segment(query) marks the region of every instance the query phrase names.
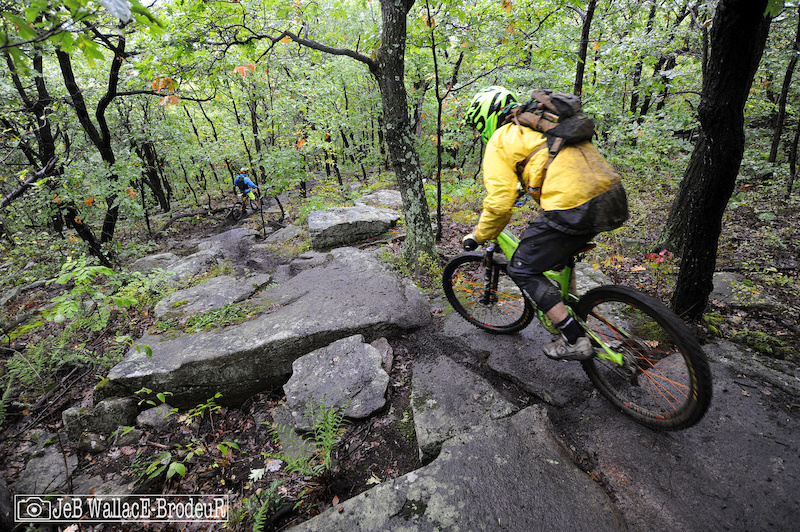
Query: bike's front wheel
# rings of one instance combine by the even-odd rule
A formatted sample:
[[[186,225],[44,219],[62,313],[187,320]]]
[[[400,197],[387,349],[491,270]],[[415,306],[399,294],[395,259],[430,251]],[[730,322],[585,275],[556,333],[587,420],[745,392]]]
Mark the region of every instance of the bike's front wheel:
[[[453,258],[443,269],[443,289],[448,301],[456,311],[470,323],[487,332],[499,334],[508,334],[522,330],[530,323],[535,315],[533,307],[524,297],[520,289],[508,275],[505,264],[494,262],[485,265],[486,257],[484,253],[464,253]]]
[[[631,288],[622,286],[602,286],[585,293],[575,307],[576,313],[585,321],[587,328],[611,350],[622,355],[622,364],[612,360],[598,345],[598,356],[583,362],[584,369],[593,383],[602,394],[626,414],[642,424],[655,429],[672,430],[684,429],[697,423],[708,409],[712,395],[712,382],[710,370],[705,354],[692,333],[678,317],[658,300]]]

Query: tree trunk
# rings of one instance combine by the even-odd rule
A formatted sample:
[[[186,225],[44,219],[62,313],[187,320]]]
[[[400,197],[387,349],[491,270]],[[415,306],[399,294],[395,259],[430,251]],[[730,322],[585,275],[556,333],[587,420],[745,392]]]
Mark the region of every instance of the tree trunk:
[[[113,48],[114,56],[111,66],[107,91],[98,103],[94,114],[98,124],[97,128],[93,123],[83,96],[83,92],[77,84],[72,66],[70,55],[60,50],[56,52],[61,71],[64,78],[64,83],[77,116],[85,132],[100,154],[103,160],[109,167],[113,167],[116,161],[112,146],[110,133],[105,116],[105,111],[110,103],[116,96],[120,68],[126,55],[124,51],[125,39],[120,35],[118,47]],[[104,220],[101,233],[101,242],[106,243],[112,241],[119,215],[119,207],[116,203],[116,196],[111,196],[105,199],[108,207]],[[108,175],[109,180],[114,181],[119,178],[113,172]]]
[[[631,113],[635,115],[637,111],[638,104],[640,96],[640,87],[642,71],[643,70],[644,58],[640,58],[634,68],[632,84],[632,90],[630,106]],[[657,10],[657,3],[653,0],[652,0],[646,28],[645,36],[647,37],[651,34],[655,17]]]
[[[777,155],[785,120],[786,112],[786,104],[791,85],[793,74],[800,52],[800,13],[798,13],[798,24],[792,50],[792,55],[786,70],[782,88],[778,102],[778,113],[775,126],[770,153],[768,158],[768,162],[775,163],[777,159]]]
[[[380,87],[385,127],[385,136],[391,162],[402,197],[407,231],[403,252],[407,262],[417,264],[424,255],[435,257],[434,237],[423,185],[423,179],[418,156],[411,131],[404,80],[404,58],[406,39],[406,20],[408,12],[414,4],[414,0],[381,0],[383,26],[382,39],[373,73]]]
[[[711,290],[723,214],[732,193],[744,150],[744,106],[767,39],[771,18],[764,16],[767,0],[721,0],[717,8],[710,36],[711,50],[698,109],[700,128],[699,137],[664,229],[659,239],[658,246],[676,251],[682,256],[681,267],[671,304],[675,312],[690,319],[700,318]]]
[[[574,87],[574,94],[580,96],[583,91],[583,81],[587,56],[590,31],[594,12],[596,8],[597,0],[589,0],[586,13],[583,22],[581,39],[578,54],[578,59]]]
[[[787,188],[785,196],[785,200],[788,201],[791,195],[795,180],[797,176],[797,166],[798,144],[800,144],[800,122],[798,122],[793,141],[791,146],[789,160],[790,158],[790,173],[787,182]]]

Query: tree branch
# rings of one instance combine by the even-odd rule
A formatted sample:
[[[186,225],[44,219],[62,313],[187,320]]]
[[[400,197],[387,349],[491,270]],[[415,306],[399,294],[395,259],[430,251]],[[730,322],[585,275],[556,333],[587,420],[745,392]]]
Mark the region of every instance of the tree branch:
[[[271,41],[271,46],[261,55],[257,61],[264,57],[277,44],[287,37],[296,43],[308,48],[333,55],[344,56],[354,59],[368,66],[371,71],[377,68],[377,64],[373,59],[354,50],[346,48],[338,48],[323,44],[313,40],[303,38],[290,31],[286,30],[277,36],[273,36],[261,34],[254,34],[250,37],[244,40],[235,40],[228,44],[233,45],[244,45],[256,40],[261,40],[265,39]]]
[[[20,196],[37,181],[43,178],[52,171],[56,163],[56,159],[54,158],[47,162],[45,167],[34,173],[15,189],[12,193],[5,197],[0,202],[0,211],[6,207]]]

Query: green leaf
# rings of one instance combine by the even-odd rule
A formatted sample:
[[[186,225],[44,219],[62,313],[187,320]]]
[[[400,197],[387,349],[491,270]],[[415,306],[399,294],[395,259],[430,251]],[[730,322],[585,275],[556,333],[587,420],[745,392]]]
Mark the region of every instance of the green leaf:
[[[22,39],[32,39],[37,37],[37,33],[26,20],[16,15],[4,11],[1,15],[17,27],[16,29]]]
[[[153,354],[153,352],[150,346],[144,344],[140,344],[135,346],[135,348],[140,354],[143,350],[147,357],[152,358]],[[150,393],[150,390],[148,390],[147,393]]]
[[[167,466],[162,466],[160,467],[149,475],[148,478],[148,479],[152,479],[158,476],[162,472],[163,472],[166,467]]]
[[[120,307],[129,308],[137,304],[139,302],[136,298],[128,296],[113,296],[112,299],[115,304]]]
[[[783,8],[783,0],[769,0],[764,15],[769,17],[773,17],[779,15]]]
[[[95,67],[95,60],[103,60],[104,57],[97,44],[84,36],[81,36],[78,40],[77,45],[81,50],[86,58],[90,67]]]
[[[186,469],[184,464],[179,462],[172,462],[169,466],[167,473],[167,478],[171,478],[173,476],[177,473],[182,477],[186,475]]]
[[[28,22],[33,23],[40,12],[40,8],[35,6],[25,9],[24,14],[25,12],[25,18]]]

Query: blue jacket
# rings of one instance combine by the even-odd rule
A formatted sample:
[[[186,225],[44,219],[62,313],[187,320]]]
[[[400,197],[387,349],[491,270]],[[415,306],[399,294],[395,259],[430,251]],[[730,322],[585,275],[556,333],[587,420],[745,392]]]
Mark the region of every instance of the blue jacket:
[[[240,173],[235,177],[234,182],[234,186],[239,187],[239,181],[242,180],[245,188],[244,193],[249,193],[252,189],[256,189],[259,187],[250,180],[246,174]]]

